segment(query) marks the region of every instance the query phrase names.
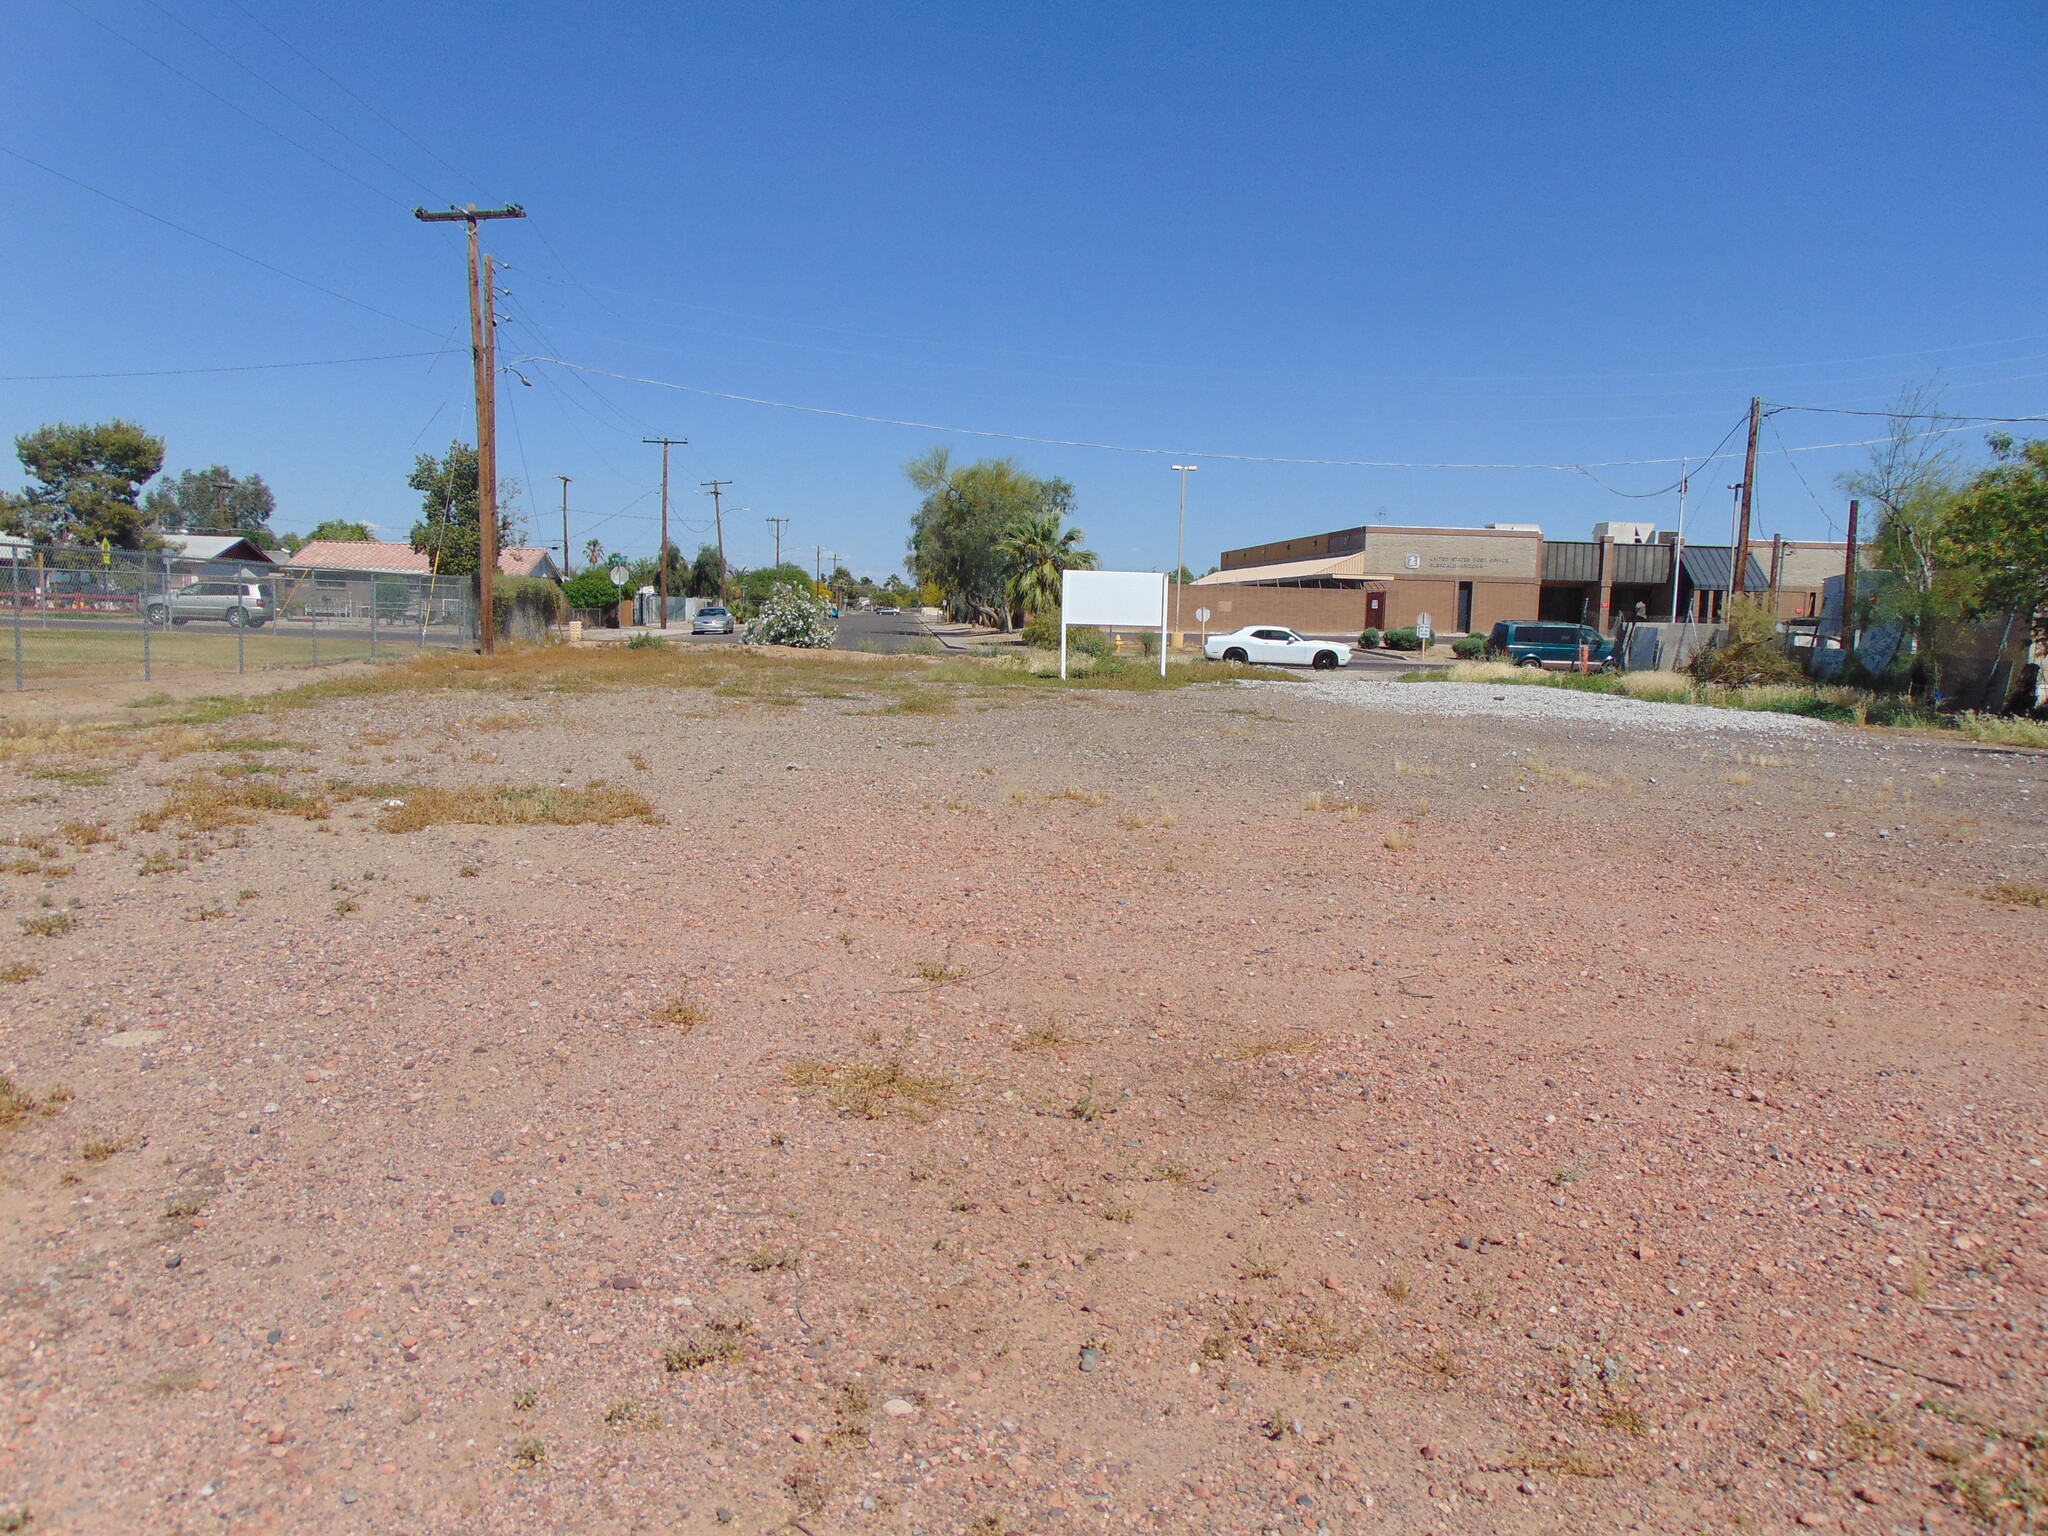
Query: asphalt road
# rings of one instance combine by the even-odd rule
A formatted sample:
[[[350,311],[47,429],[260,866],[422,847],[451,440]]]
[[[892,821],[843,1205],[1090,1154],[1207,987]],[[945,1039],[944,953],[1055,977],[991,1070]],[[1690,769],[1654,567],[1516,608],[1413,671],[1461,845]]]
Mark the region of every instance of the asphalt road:
[[[846,610],[837,622],[838,644],[847,649],[867,648],[884,652],[896,652],[937,644],[942,650],[947,648],[943,641],[937,641],[913,614],[886,615]]]

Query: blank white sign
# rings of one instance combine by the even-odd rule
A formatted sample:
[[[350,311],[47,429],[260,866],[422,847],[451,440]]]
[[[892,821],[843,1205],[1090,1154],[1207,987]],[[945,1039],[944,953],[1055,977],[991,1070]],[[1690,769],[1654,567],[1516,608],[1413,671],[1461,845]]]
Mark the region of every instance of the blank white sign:
[[[1167,579],[1165,573],[1068,570],[1063,573],[1063,616],[1064,623],[1158,629],[1166,623]]]

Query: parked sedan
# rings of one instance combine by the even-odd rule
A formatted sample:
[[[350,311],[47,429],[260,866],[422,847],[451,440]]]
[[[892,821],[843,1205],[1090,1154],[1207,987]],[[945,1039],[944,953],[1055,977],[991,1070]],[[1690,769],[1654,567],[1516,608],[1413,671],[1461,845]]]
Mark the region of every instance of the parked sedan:
[[[1330,670],[1347,665],[1351,658],[1350,646],[1339,642],[1312,641],[1287,628],[1275,626],[1246,626],[1228,634],[1212,636],[1205,641],[1204,654],[1208,659],[1243,663],[1308,665],[1318,670]]]
[[[878,606],[874,611],[877,616],[893,616],[900,615],[900,608],[892,605]]]
[[[692,620],[692,634],[733,634],[735,628],[733,614],[722,606],[710,606],[699,610]]]

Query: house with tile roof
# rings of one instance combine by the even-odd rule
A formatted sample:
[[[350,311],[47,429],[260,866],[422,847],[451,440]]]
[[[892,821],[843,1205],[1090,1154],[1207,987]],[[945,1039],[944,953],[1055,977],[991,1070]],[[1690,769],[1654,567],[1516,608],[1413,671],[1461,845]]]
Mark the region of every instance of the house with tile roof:
[[[314,540],[307,543],[280,563],[289,570],[315,572],[346,572],[416,576],[432,576],[431,558],[405,543],[371,541]],[[561,574],[549,550],[540,547],[516,546],[499,551],[498,572],[510,576],[533,576],[559,580]]]

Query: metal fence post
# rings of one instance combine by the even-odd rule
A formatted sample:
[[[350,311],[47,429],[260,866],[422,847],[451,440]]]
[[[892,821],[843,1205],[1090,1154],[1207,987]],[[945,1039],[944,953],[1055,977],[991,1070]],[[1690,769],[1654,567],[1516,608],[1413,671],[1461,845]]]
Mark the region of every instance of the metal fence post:
[[[245,645],[247,626],[245,609],[244,622],[235,626],[237,645],[237,666],[238,674],[246,672],[245,655]]]
[[[151,657],[151,641],[147,594],[149,569],[146,555],[139,563],[138,576],[138,610],[142,623],[143,653],[143,670],[145,683],[152,680]]]
[[[370,583],[370,623],[369,656],[374,661],[377,654],[378,615],[378,594],[377,579],[373,574]]]
[[[21,550],[18,545],[13,551],[13,557],[10,562],[12,606],[12,635],[15,691],[22,691],[24,687],[23,674],[23,658],[21,628],[21,603],[19,579]]]
[[[309,618],[311,633],[311,664],[317,666],[319,662],[318,649],[318,619],[317,610],[309,609]]]

